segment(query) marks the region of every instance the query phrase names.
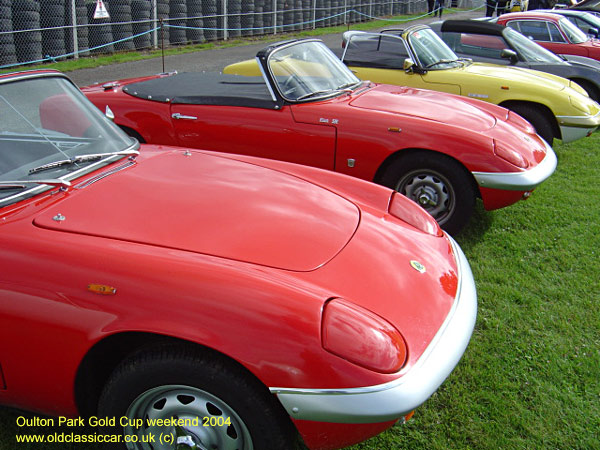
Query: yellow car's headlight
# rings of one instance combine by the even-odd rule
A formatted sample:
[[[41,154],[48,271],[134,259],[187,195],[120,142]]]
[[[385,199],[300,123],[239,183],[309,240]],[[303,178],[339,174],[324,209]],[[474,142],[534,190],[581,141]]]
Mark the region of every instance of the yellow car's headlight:
[[[591,114],[592,108],[591,108],[593,101],[588,97],[583,97],[570,95],[569,97],[571,105],[578,110],[583,112],[586,114]]]
[[[579,93],[587,97],[589,97],[588,93],[578,84],[571,80],[570,79],[569,86],[570,87]]]

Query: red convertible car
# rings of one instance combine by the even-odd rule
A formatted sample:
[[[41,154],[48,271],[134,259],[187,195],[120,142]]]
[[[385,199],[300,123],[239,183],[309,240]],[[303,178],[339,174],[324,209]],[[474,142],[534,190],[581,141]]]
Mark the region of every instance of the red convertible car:
[[[48,430],[80,436],[83,429],[59,425],[68,417],[93,428],[86,442],[107,443],[131,450],[190,448],[291,450],[300,442],[314,450],[336,449],[364,440],[409,417],[447,378],[467,347],[476,319],[476,293],[470,267],[458,245],[418,205],[390,189],[333,172],[272,160],[182,148],[142,145],[125,134],[92,105],[63,74],[48,70],[0,75],[0,292],[0,404],[54,416],[43,420]],[[145,443],[161,439],[161,447]]]
[[[600,60],[600,39],[588,36],[567,18],[561,15],[545,12],[528,11],[522,12],[505,14],[497,18],[496,22],[501,25],[510,27],[536,42],[545,48],[557,54],[574,55]]]
[[[274,44],[260,51],[257,57],[262,76],[194,73],[168,74],[118,81],[87,87],[82,90],[96,106],[110,114],[119,126],[142,142],[193,147],[270,158],[332,170],[391,187],[419,203],[450,233],[457,232],[468,220],[477,197],[481,197],[485,208],[490,210],[510,205],[529,195],[531,191],[553,173],[556,165],[556,155],[524,119],[506,109],[477,100],[426,90],[362,82],[320,41],[309,39]]]

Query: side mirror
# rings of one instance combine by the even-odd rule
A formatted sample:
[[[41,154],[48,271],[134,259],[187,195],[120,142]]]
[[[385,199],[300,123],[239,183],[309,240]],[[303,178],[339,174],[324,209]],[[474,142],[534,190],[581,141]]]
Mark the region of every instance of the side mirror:
[[[594,37],[595,38],[599,38],[599,36],[600,32],[599,32],[598,28],[589,28],[587,32],[587,34]]]
[[[501,58],[505,59],[509,59],[511,64],[516,64],[518,61],[518,56],[516,52],[510,49],[503,49],[501,52]]]
[[[410,58],[406,58],[404,61],[403,66],[404,71],[408,73],[410,73],[414,72],[415,65],[414,61]]]
[[[105,114],[106,117],[114,122],[115,116],[113,112],[109,107],[110,106],[106,105]]]

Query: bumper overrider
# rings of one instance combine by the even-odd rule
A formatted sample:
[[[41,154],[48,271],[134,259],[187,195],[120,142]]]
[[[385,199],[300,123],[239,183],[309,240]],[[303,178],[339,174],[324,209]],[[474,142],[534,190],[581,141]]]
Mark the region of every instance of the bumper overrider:
[[[450,237],[458,265],[459,282],[455,301],[443,324],[423,354],[411,369],[400,378],[384,384],[362,387],[338,389],[300,389],[271,387],[270,391],[276,395],[290,416],[294,419],[336,423],[379,423],[401,418],[426,401],[438,388],[449,375],[461,358],[468,344],[475,324],[477,311],[477,298],[475,285],[471,270],[465,255],[455,241]]]
[[[558,121],[562,139],[561,140],[565,143],[571,142],[578,139],[586,137],[596,130],[600,124],[600,111],[597,114],[584,116],[556,116]]]
[[[480,187],[517,191],[531,191],[552,175],[557,165],[557,159],[556,155],[550,146],[544,142],[546,149],[546,156],[540,163],[531,169],[520,172],[472,172],[472,173]]]

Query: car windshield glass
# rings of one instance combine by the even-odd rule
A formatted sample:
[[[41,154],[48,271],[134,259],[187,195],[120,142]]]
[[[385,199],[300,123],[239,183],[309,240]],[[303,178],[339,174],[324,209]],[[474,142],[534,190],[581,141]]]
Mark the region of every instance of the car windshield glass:
[[[582,31],[566,18],[561,18],[559,22],[561,28],[566,35],[570,42],[576,44],[582,43],[590,39],[583,31]]]
[[[503,34],[517,52],[528,62],[540,62],[565,63],[562,59],[553,53],[511,28],[506,28]]]
[[[10,78],[0,81],[0,115],[2,119],[0,127],[0,200],[14,194],[17,189],[28,189],[36,186],[35,180],[56,179],[77,173],[90,166],[106,160],[114,161],[114,154],[135,154],[137,143],[127,136],[90,103],[72,83],[60,76],[25,77],[19,78]],[[23,186],[12,187],[7,181],[23,181]]]
[[[433,30],[427,28],[409,32],[407,39],[409,44],[418,60],[418,64],[425,68],[438,69],[446,69],[451,67],[455,67],[462,64],[456,55]]]
[[[342,90],[356,87],[362,82],[321,42],[309,41],[286,46],[274,51],[268,58],[268,67],[282,96],[288,100],[295,101],[319,98],[339,94]]]

